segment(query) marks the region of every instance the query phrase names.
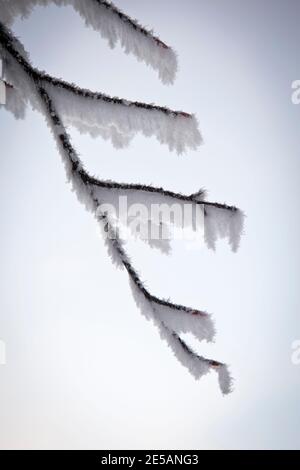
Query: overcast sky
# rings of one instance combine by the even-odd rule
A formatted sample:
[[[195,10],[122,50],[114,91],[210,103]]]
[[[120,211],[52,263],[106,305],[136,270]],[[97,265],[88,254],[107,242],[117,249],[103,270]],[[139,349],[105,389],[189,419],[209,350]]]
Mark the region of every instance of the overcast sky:
[[[179,157],[153,139],[138,136],[127,149],[116,151],[109,142],[83,137],[71,129],[72,139],[90,172],[119,181],[149,183],[190,194],[205,186],[209,192],[209,199],[237,205],[247,214],[245,232],[239,252],[233,255],[226,242],[219,242],[215,253],[203,247],[196,250],[177,240],[169,257],[153,251],[142,243],[130,242],[127,247],[152,293],[214,313],[217,330],[215,345],[195,344],[199,353],[230,363],[236,390],[224,398],[218,388],[216,374],[211,374],[196,382],[174,357],[153,326],[142,317],[132,298],[126,274],[113,268],[94,219],[78,202],[66,182],[63,167],[51,136],[40,114],[29,110],[25,121],[16,121],[4,110],[0,109],[0,203],[1,217],[0,272],[0,339],[6,343],[6,365],[0,365],[0,448],[196,448],[299,448],[299,407],[300,367],[291,362],[292,342],[300,338],[299,268],[300,264],[299,182],[300,107],[291,103],[291,82],[300,78],[299,55],[300,32],[299,25],[300,4],[298,0],[219,0],[159,1],[117,0],[116,4],[143,24],[150,27],[178,52],[180,71],[173,87],[163,86],[153,71],[117,47],[113,52],[99,35],[87,28],[71,8],[36,9],[29,20],[16,22],[13,28],[29,52],[34,64],[52,74],[85,87],[129,99],[151,102],[196,113],[205,142],[198,150]]]

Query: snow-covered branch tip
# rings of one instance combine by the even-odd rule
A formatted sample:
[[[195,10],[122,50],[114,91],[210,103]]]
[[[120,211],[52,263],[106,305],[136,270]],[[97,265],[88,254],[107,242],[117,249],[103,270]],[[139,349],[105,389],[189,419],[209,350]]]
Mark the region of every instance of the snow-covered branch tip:
[[[110,138],[114,144],[119,143],[121,138],[127,143],[135,132],[141,132],[146,136],[155,135],[161,143],[167,143],[170,149],[175,148],[179,154],[186,147],[192,147],[199,143],[200,137],[194,117],[186,113],[157,106],[111,98],[101,93],[93,93],[49,76],[33,67],[23,46],[7,27],[16,15],[28,15],[35,4],[46,5],[51,2],[44,0],[19,2],[15,0],[9,3],[2,0],[0,18],[6,15],[5,25],[0,22],[0,56],[4,61],[4,71],[5,79],[12,87],[7,87],[7,100],[5,107],[18,118],[24,117],[25,108],[29,104],[44,116],[57,144],[69,181],[78,198],[95,217],[105,234],[105,242],[110,256],[115,265],[127,271],[134,298],[142,313],[157,326],[161,336],[166,342],[182,365],[197,379],[211,371],[217,371],[221,391],[225,394],[231,392],[231,378],[227,367],[224,363],[200,356],[191,349],[179,335],[190,332],[200,341],[213,341],[215,331],[211,316],[205,312],[177,304],[153,295],[145,286],[124,248],[125,244],[120,235],[118,226],[108,213],[102,210],[102,202],[112,202],[123,194],[149,204],[154,201],[185,203],[202,208],[205,220],[205,238],[209,248],[214,248],[217,238],[227,237],[233,250],[237,249],[243,224],[243,214],[235,207],[207,201],[203,190],[187,195],[145,185],[120,183],[100,180],[88,174],[71,142],[65,127],[67,123],[77,126],[84,132]],[[131,23],[125,15],[119,12],[119,20],[155,43],[159,48],[169,49],[157,39],[147,34],[135,23]],[[112,5],[98,0],[90,0],[87,4],[107,9],[112,18],[117,12]],[[70,4],[80,12],[80,2],[54,0],[57,5]]]
[[[177,58],[175,52],[166,44],[154,35],[152,31],[148,30],[120,10],[111,2],[100,0],[87,0],[83,1],[77,0],[0,0],[0,21],[9,26],[11,26],[16,17],[27,18],[33,10],[35,6],[47,6],[52,3],[61,6],[70,5],[82,17],[86,25],[91,27],[96,31],[100,33],[102,37],[108,40],[110,47],[114,48],[118,41],[126,53],[133,54],[139,60],[144,62],[158,72],[159,77],[164,84],[173,84],[177,69]]]
[[[109,139],[116,148],[127,146],[136,134],[140,133],[147,137],[154,136],[160,143],[168,146],[169,150],[175,150],[178,154],[182,154],[189,148],[195,150],[202,142],[202,138],[198,128],[198,122],[194,115],[181,111],[175,111],[165,107],[122,99],[80,88],[73,84],[60,80],[38,70],[31,65],[27,54],[17,39],[12,37],[11,31],[3,25],[0,30],[1,41],[5,46],[0,53],[3,57],[6,64],[5,73],[9,82],[13,84],[17,95],[24,109],[26,102],[30,101],[32,106],[36,108],[36,104],[32,101],[32,93],[28,94],[28,90],[24,90],[22,70],[26,70],[35,81],[41,82],[51,97],[57,104],[57,108],[65,123],[73,126],[83,133],[88,133],[93,137],[100,136],[105,139]]]
[[[196,150],[202,142],[202,137],[199,131],[197,119],[194,115],[180,111],[175,111],[165,107],[133,101],[126,100],[115,97],[110,97],[101,93],[96,93],[82,89],[61,80],[54,79],[38,71],[39,79],[43,81],[45,88],[57,104],[57,108],[65,123],[74,127],[81,133],[86,133],[95,138],[100,136],[111,141],[115,148],[126,147],[138,132],[147,137],[154,137],[162,144],[167,145],[170,151],[175,150],[178,154],[182,154],[188,149]]]

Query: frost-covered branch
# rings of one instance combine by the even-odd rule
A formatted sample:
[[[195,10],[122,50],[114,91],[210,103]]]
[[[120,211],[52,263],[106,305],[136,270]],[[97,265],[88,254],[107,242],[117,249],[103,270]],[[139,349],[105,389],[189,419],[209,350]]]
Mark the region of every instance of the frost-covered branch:
[[[93,93],[49,76],[32,67],[22,45],[5,25],[0,23],[0,57],[4,59],[6,80],[14,87],[8,89],[6,108],[17,117],[23,117],[25,109],[28,104],[43,114],[55,138],[70,182],[79,200],[93,213],[103,230],[106,245],[113,262],[119,267],[125,268],[129,276],[134,298],[142,313],[158,327],[161,336],[168,344],[177,358],[190,372],[195,378],[199,378],[213,369],[218,373],[220,386],[223,393],[229,393],[231,389],[231,381],[227,366],[221,362],[199,356],[179,337],[183,333],[191,333],[199,340],[212,341],[215,333],[212,319],[206,312],[194,309],[154,296],[145,286],[126,252],[119,228],[109,214],[102,209],[103,202],[111,202],[125,194],[136,201],[150,204],[156,201],[184,203],[203,208],[205,219],[205,238],[208,246],[214,248],[217,237],[227,237],[234,251],[238,246],[243,220],[243,214],[235,207],[205,201],[205,192],[201,190],[190,195],[185,195],[150,186],[103,181],[88,174],[72,145],[65,127],[66,121],[73,124],[76,119],[88,128],[100,128],[107,131],[114,127],[117,133],[130,137],[130,133],[139,131],[147,135],[155,135],[159,140],[180,152],[186,146],[193,146],[191,136],[197,129],[191,115],[181,112],[172,111],[161,107],[111,98],[99,93]],[[130,122],[128,129],[122,125],[122,112]],[[146,121],[146,115],[149,122],[143,127],[139,121]],[[182,123],[193,123],[193,127],[189,128]],[[28,5],[35,3],[49,3],[48,2],[24,2]],[[175,140],[179,132],[180,138]],[[138,117],[140,111],[144,114]],[[68,2],[55,2],[59,4]],[[111,107],[103,110],[107,106]]]
[[[12,38],[7,28],[2,28],[1,34],[6,44],[6,49],[24,69],[28,71],[35,80],[41,82],[49,94],[56,102],[58,111],[63,118],[65,123],[73,126],[83,133],[88,133],[94,137],[101,136],[106,139],[110,139],[116,148],[128,145],[130,141],[138,132],[146,136],[155,136],[160,143],[168,145],[170,150],[175,150],[181,155],[187,148],[196,149],[202,141],[195,116],[181,111],[174,111],[165,107],[110,97],[102,93],[96,93],[80,88],[73,84],[52,77],[31,66],[27,54],[16,38]],[[29,98],[24,91],[24,85],[19,73],[12,65],[6,69],[7,76],[14,84],[17,92],[25,102]],[[6,62],[10,61],[9,57],[6,57]]]
[[[45,106],[45,115],[59,148],[71,184],[80,201],[85,203],[86,207],[93,212],[106,232],[105,240],[110,254],[115,264],[126,269],[130,279],[134,298],[142,313],[158,327],[161,336],[168,344],[177,358],[197,380],[211,370],[215,370],[218,374],[220,387],[224,394],[229,393],[231,389],[231,381],[227,366],[220,362],[199,356],[180,338],[179,334],[190,332],[199,340],[213,341],[215,331],[211,317],[205,312],[193,309],[161,299],[153,295],[146,289],[137,272],[133,266],[124,248],[124,244],[114,226],[107,215],[98,210],[102,202],[94,194],[93,188],[89,183],[86,172],[75,150],[72,146],[68,135],[59,117],[49,96],[44,88],[40,87],[38,91]]]
[[[104,181],[86,174],[86,179],[98,189],[115,190],[114,196],[131,195],[135,194],[135,202],[158,202],[157,198],[153,200],[154,196],[163,198],[160,202],[172,204],[174,201],[204,206],[205,216],[205,240],[209,248],[215,249],[215,243],[218,238],[227,237],[234,252],[238,248],[243,226],[243,214],[233,206],[204,200],[205,192],[201,190],[191,195],[185,195],[146,185],[121,184],[113,181]],[[39,109],[39,104],[36,100],[35,94],[27,83],[23,73],[29,74],[33,81],[42,84],[57,105],[58,113],[64,117],[67,113],[64,106],[65,101],[63,92],[69,93],[69,85],[72,90],[71,94],[75,94],[76,87],[60,80],[56,80],[32,67],[22,45],[3,24],[0,28],[0,37],[2,45],[0,52],[6,64],[5,71],[7,78],[14,85],[13,92],[8,90],[6,107],[18,117],[23,117],[25,108],[28,101],[34,109]],[[177,138],[181,136],[181,146],[188,141],[191,134],[185,126],[180,132],[176,132],[177,126],[173,123],[180,118],[184,121],[191,121],[191,116],[176,112],[160,107],[153,107],[137,103],[131,109],[141,107],[145,113],[150,115],[159,113],[169,120],[165,136]],[[92,94],[86,89],[86,97],[82,94],[82,104],[86,101],[95,101],[90,96],[106,96],[101,94]],[[159,117],[154,124],[153,119],[149,128],[162,133],[162,129]],[[84,120],[86,115],[84,106],[78,104],[77,109]],[[132,106],[125,106],[119,103],[115,104],[110,102],[110,106],[123,106],[127,109]],[[96,99],[100,109],[105,102]],[[119,119],[120,112],[115,111],[114,116]],[[141,120],[144,126],[146,122],[144,115]],[[123,120],[128,123],[128,113]],[[150,134],[149,130],[145,129],[146,136]],[[101,198],[105,197],[102,191]],[[142,106],[148,106],[145,110]],[[60,89],[59,93],[54,92]]]
[[[37,74],[52,98],[57,104],[57,108],[65,123],[76,127],[79,132],[89,134],[93,137],[100,136],[111,141],[116,148],[128,146],[129,143],[136,134],[140,133],[147,137],[154,136],[162,144],[168,145],[170,151],[175,150],[179,155],[189,148],[194,150],[203,142],[198,127],[197,119],[194,115],[179,111],[175,111],[156,105],[130,101],[114,97],[110,97],[101,93],[94,93],[88,90],[81,89],[72,84],[51,77],[36,71]]]
[[[135,20],[126,15],[111,2],[99,0],[0,0],[0,20],[10,27],[16,17],[26,18],[30,15],[35,6],[47,6],[52,3],[61,6],[71,6],[84,20],[86,25],[91,27],[96,31],[100,33],[102,37],[108,40],[110,46],[113,48],[116,44],[119,41],[125,52],[135,55],[137,59],[143,61],[157,71],[162,82],[166,84],[173,84],[177,69],[177,60],[176,55],[172,49],[163,42],[150,31],[143,27]]]

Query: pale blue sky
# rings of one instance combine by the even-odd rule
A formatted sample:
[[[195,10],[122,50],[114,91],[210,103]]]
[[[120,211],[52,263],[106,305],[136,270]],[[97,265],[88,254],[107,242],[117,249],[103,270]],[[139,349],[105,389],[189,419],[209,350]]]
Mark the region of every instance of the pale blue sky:
[[[170,258],[152,251],[142,244],[130,242],[129,248],[136,265],[154,293],[213,312],[218,332],[215,345],[197,345],[198,352],[230,363],[236,389],[229,397],[222,397],[214,374],[196,382],[176,360],[158,335],[156,329],[141,316],[132,299],[126,274],[112,267],[94,219],[81,206],[65,181],[64,171],[54,143],[41,115],[28,111],[26,120],[17,122],[4,110],[0,109],[0,208],[1,212],[0,277],[0,337],[7,345],[7,364],[0,367],[0,448],[17,448],[299,448],[299,401],[300,367],[291,363],[291,342],[300,338],[299,262],[300,258],[299,189],[300,107],[291,103],[291,82],[300,78],[299,53],[300,33],[298,24],[300,5],[297,0],[226,0],[154,1],[120,0],[115,4],[153,29],[178,52],[180,69],[174,87],[163,87],[153,71],[116,47],[114,51],[69,8],[37,9],[28,20],[16,22],[13,28],[28,50],[34,64],[52,74],[86,87],[130,99],[152,102],[196,113],[205,143],[199,150],[180,157],[170,153],[154,139],[136,138],[128,149],[117,151],[107,142],[83,137],[72,130],[72,137],[88,169],[102,177],[131,182],[153,183],[172,190],[192,193],[204,186],[209,190],[209,199],[237,205],[247,213],[246,230],[239,253],[233,254],[225,242],[219,242],[216,254],[204,248],[188,251],[182,242],[176,242]]]

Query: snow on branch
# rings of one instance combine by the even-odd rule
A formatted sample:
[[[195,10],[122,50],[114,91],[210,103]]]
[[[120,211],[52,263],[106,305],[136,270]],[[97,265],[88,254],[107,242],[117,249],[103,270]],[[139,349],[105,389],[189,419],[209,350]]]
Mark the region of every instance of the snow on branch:
[[[162,223],[161,233],[166,235],[161,237],[161,241],[168,238],[167,234],[172,232],[172,228],[182,230],[189,229],[197,232],[201,220],[197,210],[204,210],[204,239],[208,247],[215,250],[215,241],[220,238],[226,238],[233,251],[236,251],[239,245],[242,232],[244,215],[241,211],[233,207],[203,200],[196,200],[191,196],[166,191],[162,188],[155,188],[151,186],[122,184],[111,181],[103,181],[89,176],[89,183],[93,189],[94,197],[101,203],[111,208],[110,214],[113,218],[116,214],[121,222],[130,223],[128,216],[128,208],[137,208],[139,213],[139,219],[146,224],[150,222],[157,227]],[[146,228],[144,232],[158,234],[154,227],[152,231]]]
[[[206,313],[170,302],[152,295],[145,287],[133,266],[124,248],[124,243],[120,238],[117,231],[106,214],[100,214],[97,210],[100,201],[95,197],[93,189],[90,185],[88,176],[71,144],[68,136],[60,119],[57,114],[49,96],[44,89],[40,88],[39,92],[45,104],[46,116],[47,121],[50,126],[56,140],[64,162],[70,182],[80,201],[84,202],[87,208],[96,214],[96,218],[102,225],[107,235],[105,239],[108,251],[114,263],[120,267],[125,267],[129,275],[135,300],[141,311],[146,318],[151,319],[158,328],[161,336],[167,343],[179,361],[197,380],[212,370],[217,372],[222,393],[226,394],[231,391],[231,381],[227,366],[222,363],[199,356],[180,338],[179,334],[189,332],[193,334],[200,340],[212,341],[215,333],[214,326],[210,316]]]
[[[172,303],[152,295],[145,287],[133,266],[124,248],[124,243],[120,238],[118,232],[106,214],[100,214],[97,210],[99,202],[89,184],[87,175],[76,152],[72,146],[68,135],[62,123],[46,90],[40,87],[38,91],[44,104],[44,110],[49,127],[50,126],[64,162],[70,182],[80,201],[85,203],[86,207],[94,213],[97,219],[102,225],[105,231],[110,236],[105,238],[109,253],[115,265],[127,269],[130,280],[134,298],[142,313],[156,324],[162,337],[172,350],[177,358],[190,372],[197,379],[214,369],[218,374],[220,387],[223,394],[231,392],[231,381],[227,366],[223,363],[198,356],[180,337],[179,333],[191,332],[200,340],[213,341],[215,331],[211,318],[207,313]]]
[[[95,217],[103,231],[108,252],[116,266],[123,268],[127,271],[135,300],[142,313],[156,325],[161,335],[183,366],[197,379],[213,370],[217,372],[221,391],[225,394],[231,392],[231,379],[226,364],[199,356],[179,337],[183,333],[191,333],[199,340],[213,341],[215,331],[211,317],[206,312],[183,306],[155,296],[147,290],[134,267],[125,249],[125,244],[121,237],[115,221],[102,207],[102,203],[115,203],[122,195],[126,195],[132,202],[137,201],[150,205],[162,201],[171,205],[175,201],[180,204],[186,203],[201,209],[208,224],[205,230],[205,235],[208,245],[213,249],[217,238],[227,236],[233,249],[237,249],[242,228],[243,215],[237,208],[222,204],[205,201],[205,192],[201,190],[190,195],[185,195],[146,185],[119,183],[111,181],[102,181],[88,174],[71,142],[65,127],[64,120],[68,114],[64,100],[67,92],[71,104],[81,98],[83,103],[76,103],[76,113],[80,113],[80,108],[86,103],[99,101],[114,106],[120,106],[114,120],[122,109],[142,110],[146,114],[157,113],[168,118],[168,132],[170,132],[171,122],[179,118],[186,120],[191,119],[190,115],[140,103],[124,103],[123,100],[113,99],[86,91],[43,74],[32,67],[21,44],[0,21],[0,57],[4,60],[5,76],[10,86],[11,93],[5,106],[14,113],[16,117],[21,117],[24,107],[29,103],[44,116],[57,144],[68,178],[77,197]],[[103,127],[107,129],[108,116],[103,121]],[[158,129],[161,124],[159,120],[155,124]],[[151,223],[158,224],[159,220],[154,219]],[[182,147],[174,144],[177,151]],[[166,139],[169,145],[174,141]],[[21,2],[11,2],[20,6]],[[184,133],[190,133],[185,127]],[[160,135],[154,132],[150,135]],[[139,128],[146,134],[145,129]],[[91,115],[96,112],[94,108]]]
[[[174,111],[165,107],[110,97],[102,93],[97,93],[86,90],[64,81],[52,77],[32,67],[25,52],[19,47],[19,41],[13,39],[8,29],[2,27],[2,36],[6,39],[8,55],[6,51],[1,52],[7,64],[5,71],[8,80],[13,84],[23,110],[26,101],[31,98],[31,103],[34,108],[37,106],[35,102],[35,95],[24,89],[23,70],[27,70],[34,79],[44,83],[43,85],[52,98],[57,104],[57,108],[66,125],[70,124],[75,127],[82,133],[88,133],[93,137],[101,136],[105,139],[110,139],[116,148],[127,146],[133,137],[139,132],[147,137],[155,136],[161,144],[166,144],[170,150],[175,150],[179,155],[189,149],[196,149],[202,140],[198,127],[196,116],[180,111]],[[13,55],[16,63],[11,60]]]
[[[204,227],[205,233],[205,241],[208,247],[215,250],[216,241],[221,238],[227,238],[233,252],[236,252],[239,248],[241,236],[243,232],[244,222],[244,216],[243,212],[239,210],[231,211],[226,211],[222,206],[218,207],[209,203],[205,207],[205,223]]]
[[[91,27],[96,31],[100,33],[102,37],[108,40],[110,47],[114,48],[118,40],[125,52],[135,55],[138,60],[143,61],[157,71],[161,80],[165,84],[172,84],[175,78],[177,67],[177,60],[175,52],[150,31],[143,27],[135,20],[126,15],[111,2],[99,0],[0,0],[0,20],[10,27],[16,17],[26,18],[30,15],[35,6],[47,6],[52,3],[58,6],[71,6],[84,20],[86,25]]]
[[[94,137],[100,136],[111,141],[116,148],[126,147],[136,134],[140,133],[147,137],[154,136],[162,144],[166,144],[170,151],[174,150],[179,154],[185,152],[187,148],[195,150],[201,143],[202,139],[198,127],[196,116],[180,111],[174,111],[167,108],[149,104],[129,101],[81,89],[60,80],[53,79],[40,73],[40,78],[44,81],[47,91],[57,104],[58,113],[63,117],[65,124],[75,126],[80,133],[87,133]]]
[[[205,358],[197,354],[174,332],[167,327],[166,327],[162,321],[159,325],[161,338],[165,340],[172,350],[175,356],[182,365],[188,369],[195,379],[199,379],[211,371],[215,371],[218,375],[218,379],[221,392],[225,395],[232,391],[232,383],[233,381],[227,365],[220,362]]]
[[[134,102],[128,105],[123,104],[124,100],[114,99],[116,103],[105,95],[80,89],[64,81],[55,79],[48,75],[40,72],[33,68],[22,52],[22,45],[12,35],[7,28],[0,27],[0,36],[6,45],[5,51],[2,46],[2,54],[5,58],[5,73],[9,81],[13,83],[13,87],[8,93],[6,108],[12,111],[16,117],[23,117],[26,104],[29,101],[34,109],[39,109],[39,103],[36,98],[33,85],[34,79],[43,85],[56,104],[57,113],[65,119],[66,109],[66,101],[77,109],[77,114],[86,120],[87,110],[82,104],[91,102],[96,104],[99,109],[103,106],[119,107],[119,111],[115,110],[113,114],[119,122],[124,121],[125,125],[128,121],[125,114],[120,113],[120,108],[125,108],[126,111],[133,110],[133,117],[136,110],[151,115],[159,116],[169,120],[167,134],[177,138],[181,135],[181,149],[185,138],[189,139],[191,135],[186,128],[177,131],[174,123],[178,118],[184,121],[194,121],[190,116],[178,111],[172,111],[166,108]],[[218,238],[227,238],[233,250],[236,250],[239,244],[243,226],[243,214],[233,206],[205,201],[205,192],[201,190],[191,195],[185,195],[150,186],[138,184],[122,184],[111,181],[103,181],[86,174],[90,184],[94,186],[94,194],[106,202],[115,205],[121,196],[126,196],[131,204],[142,203],[147,206],[158,203],[171,205],[175,202],[183,205],[189,203],[193,205],[202,205],[205,209],[205,240],[209,248],[215,248],[215,243]],[[148,237],[147,242],[152,246],[161,249],[165,252],[169,252],[169,247],[166,240],[157,241]],[[161,123],[158,118],[154,129],[161,133]],[[26,73],[32,78],[31,82],[26,79]],[[195,127],[193,135],[197,137],[198,131]],[[146,126],[146,119],[141,119],[142,124]],[[103,113],[103,126],[107,122]],[[83,100],[81,105],[76,101],[80,98]],[[68,99],[64,100],[64,94],[69,94]],[[151,132],[144,126],[144,133]],[[71,104],[73,95],[75,105]],[[152,221],[154,225],[159,221]],[[154,118],[150,124],[154,124]]]

